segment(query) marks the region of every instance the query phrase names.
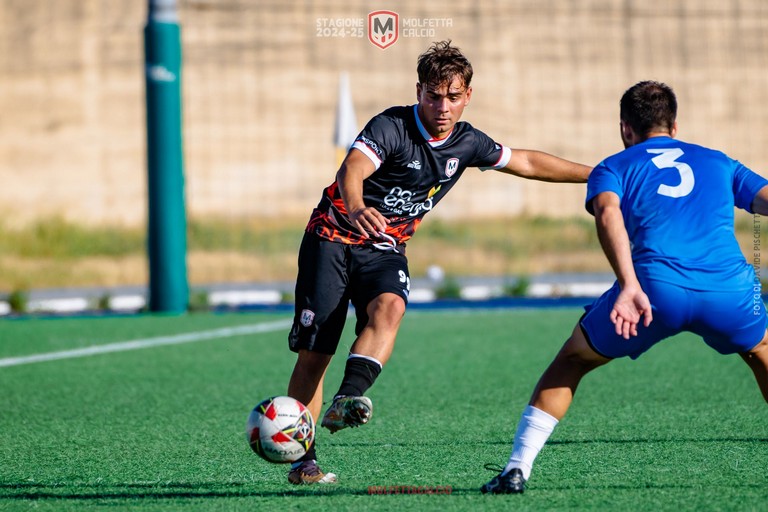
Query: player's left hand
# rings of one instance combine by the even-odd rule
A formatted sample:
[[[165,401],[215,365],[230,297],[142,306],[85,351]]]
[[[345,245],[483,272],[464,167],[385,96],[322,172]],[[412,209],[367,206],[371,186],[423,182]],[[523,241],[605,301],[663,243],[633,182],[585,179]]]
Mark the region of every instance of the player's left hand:
[[[648,297],[639,286],[628,286],[621,291],[610,314],[610,318],[614,325],[616,334],[628,340],[632,336],[638,336],[637,328],[641,315],[643,318],[643,326],[648,327],[652,320],[652,313],[650,301]]]

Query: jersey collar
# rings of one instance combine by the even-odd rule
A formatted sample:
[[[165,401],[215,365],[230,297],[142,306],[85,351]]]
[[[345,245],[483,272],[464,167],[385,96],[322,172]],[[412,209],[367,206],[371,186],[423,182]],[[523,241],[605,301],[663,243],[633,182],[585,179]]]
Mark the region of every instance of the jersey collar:
[[[453,132],[453,128],[444,138],[440,139],[433,138],[426,129],[420,119],[417,108],[418,108],[418,104],[413,105],[413,111],[416,123],[419,130],[424,139],[428,143],[433,147],[438,147],[442,145],[447,142]]]

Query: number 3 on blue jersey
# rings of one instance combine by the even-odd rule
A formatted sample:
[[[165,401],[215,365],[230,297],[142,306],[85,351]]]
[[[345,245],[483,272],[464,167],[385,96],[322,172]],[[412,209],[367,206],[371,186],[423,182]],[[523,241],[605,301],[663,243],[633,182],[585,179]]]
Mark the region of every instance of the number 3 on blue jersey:
[[[693,172],[690,166],[685,163],[674,161],[684,154],[681,148],[671,148],[669,149],[647,149],[648,153],[660,155],[652,158],[652,161],[659,169],[676,167],[680,175],[681,181],[679,185],[673,186],[662,184],[657,189],[658,194],[674,198],[678,198],[686,196],[692,191],[695,182]]]

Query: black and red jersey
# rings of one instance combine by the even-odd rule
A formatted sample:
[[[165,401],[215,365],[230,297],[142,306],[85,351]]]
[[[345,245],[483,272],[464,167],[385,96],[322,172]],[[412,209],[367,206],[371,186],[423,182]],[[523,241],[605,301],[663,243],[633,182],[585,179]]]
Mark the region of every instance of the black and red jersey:
[[[493,141],[490,137],[465,122],[457,122],[448,136],[442,139],[433,139],[418,118],[417,105],[392,107],[372,118],[353,143],[352,148],[363,152],[375,165],[376,171],[363,182],[363,197],[366,205],[374,207],[391,221],[385,232],[400,245],[411,238],[425,214],[431,211],[460,178],[467,167],[479,167],[484,170],[502,168],[508,163],[511,153],[510,149]],[[322,198],[312,214],[306,230],[328,240],[349,244],[375,244],[381,240],[363,238],[350,222],[336,181],[324,189]]]

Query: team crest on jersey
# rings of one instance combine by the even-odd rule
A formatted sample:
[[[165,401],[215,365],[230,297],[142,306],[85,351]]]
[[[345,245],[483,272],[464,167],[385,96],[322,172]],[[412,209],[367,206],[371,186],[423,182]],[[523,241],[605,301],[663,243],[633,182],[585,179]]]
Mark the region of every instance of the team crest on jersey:
[[[312,325],[315,316],[314,312],[308,309],[304,309],[301,313],[300,318],[300,322],[304,327],[308,327]]]
[[[450,178],[457,172],[459,165],[459,158],[451,158],[446,162],[445,173],[446,177]]]

